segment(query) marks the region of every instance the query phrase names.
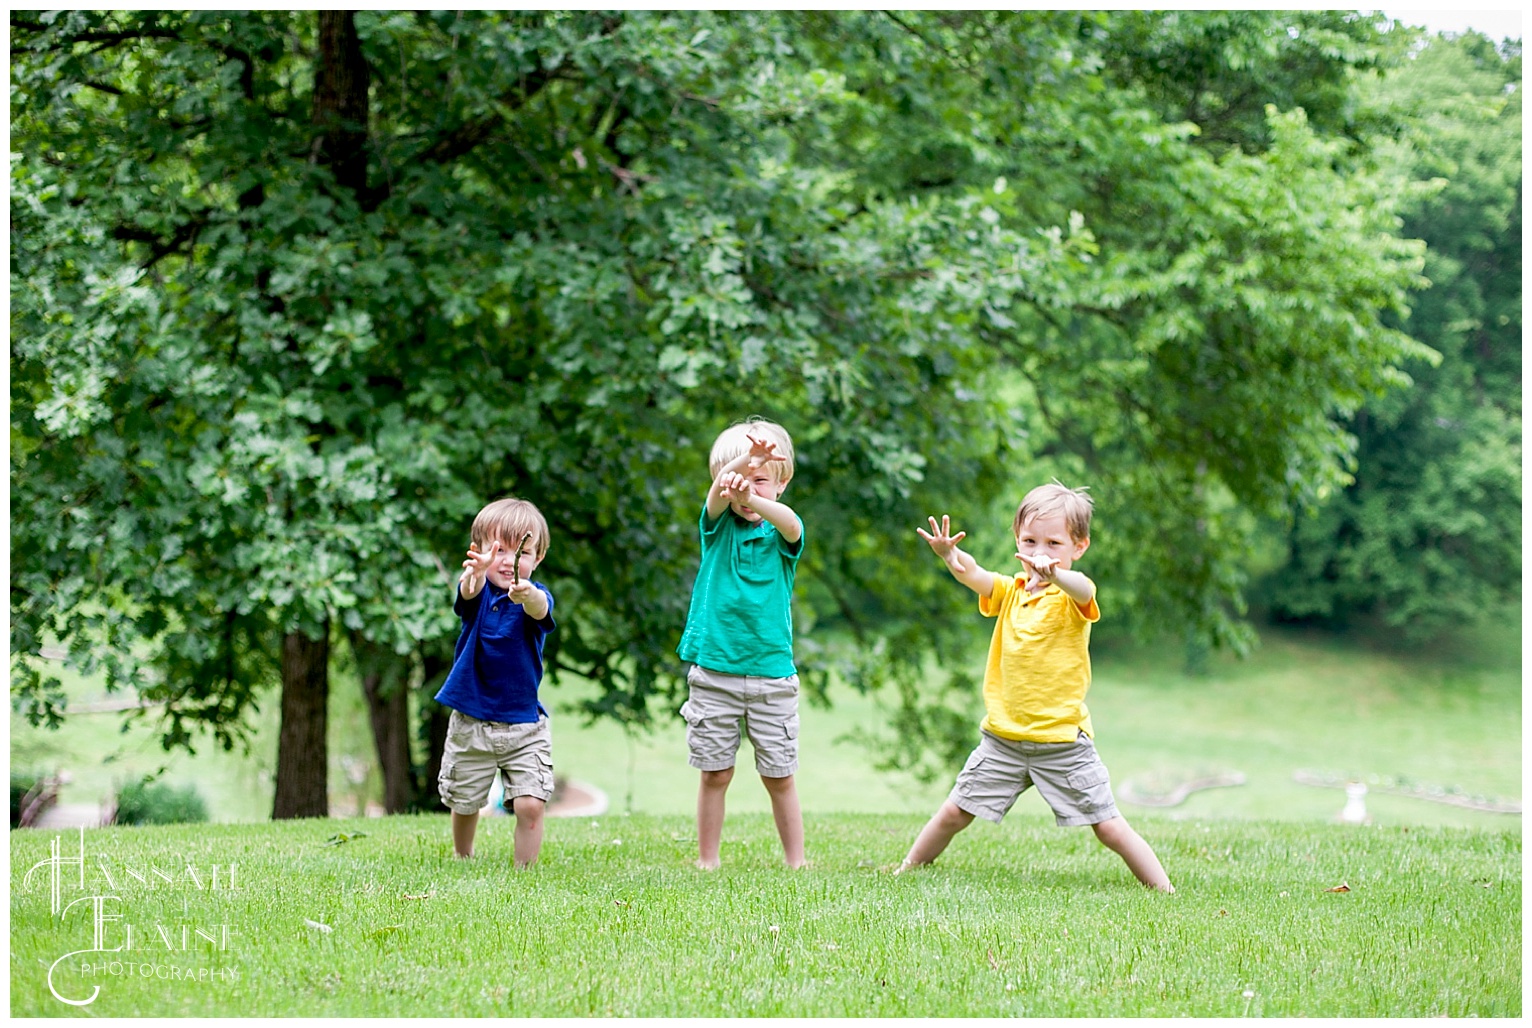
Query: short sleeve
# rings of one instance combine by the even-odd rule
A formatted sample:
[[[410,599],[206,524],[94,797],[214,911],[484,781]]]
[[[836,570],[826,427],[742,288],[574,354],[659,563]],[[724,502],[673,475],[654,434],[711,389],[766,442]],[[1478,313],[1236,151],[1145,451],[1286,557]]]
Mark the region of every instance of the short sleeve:
[[[535,621],[528,619],[529,623],[545,634],[554,630],[556,626],[553,618],[554,598],[546,586],[539,582],[533,582],[534,586],[542,592],[548,603],[548,610],[543,619]]]
[[[706,504],[704,503],[699,519],[699,533],[704,542],[711,542],[718,536],[725,519],[731,512],[727,506],[717,518],[709,520]]]
[[[1016,576],[994,573],[990,596],[980,596],[978,602],[980,613],[986,617],[995,617],[999,615],[1007,599],[1016,588]]]
[[[803,553],[806,536],[802,520],[794,512],[794,517],[798,524],[800,534],[797,542],[789,542],[782,536],[780,532],[776,532],[776,540],[779,551],[795,564]]]
[[[482,587],[480,592],[470,599],[463,597],[461,590],[461,581],[454,585],[455,602],[453,607],[454,611],[466,625],[471,625],[477,620],[477,616],[487,583]]]
[[[1095,623],[1099,620],[1101,615],[1096,596],[1095,584],[1092,580],[1092,596],[1089,602],[1083,606],[1075,602],[1071,601],[1073,607],[1087,623]]]

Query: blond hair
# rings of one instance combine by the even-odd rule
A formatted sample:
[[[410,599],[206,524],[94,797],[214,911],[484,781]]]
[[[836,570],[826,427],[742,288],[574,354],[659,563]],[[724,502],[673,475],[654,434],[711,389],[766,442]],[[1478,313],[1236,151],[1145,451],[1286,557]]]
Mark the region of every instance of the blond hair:
[[[488,503],[476,516],[471,529],[471,541],[478,550],[497,538],[503,546],[514,550],[529,531],[532,535],[530,544],[537,560],[541,562],[547,551],[549,543],[549,530],[544,517],[535,505],[528,501],[507,497]]]
[[[731,425],[715,439],[709,458],[710,474],[716,478],[724,466],[750,450],[751,444],[748,436],[753,435],[776,444],[777,452],[786,457],[785,461],[768,461],[764,466],[774,481],[785,484],[792,479],[795,468],[795,458],[792,440],[784,428],[776,423],[757,418],[753,418]]]
[[[1013,522],[1013,535],[1019,535],[1023,525],[1036,516],[1063,515],[1072,540],[1076,542],[1089,538],[1094,503],[1085,488],[1073,489],[1056,480],[1051,483],[1035,487],[1024,496]]]

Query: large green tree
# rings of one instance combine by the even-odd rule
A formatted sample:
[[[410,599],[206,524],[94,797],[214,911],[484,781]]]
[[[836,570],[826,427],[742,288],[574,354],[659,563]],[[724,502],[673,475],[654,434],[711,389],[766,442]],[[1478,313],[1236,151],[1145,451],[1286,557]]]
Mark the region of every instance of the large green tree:
[[[1355,481],[1312,516],[1293,521],[1289,559],[1270,584],[1273,610],[1278,616],[1343,626],[1367,620],[1419,643],[1501,611],[1519,600],[1521,575],[1522,117],[1520,46],[1500,49],[1478,33],[1454,37],[1429,37],[1408,61],[1371,89],[1372,102],[1398,125],[1377,151],[1420,187],[1404,207],[1405,231],[1429,242],[1425,271],[1431,287],[1413,299],[1407,329],[1440,353],[1440,363],[1407,363],[1414,388],[1368,402],[1350,424],[1359,441]]]
[[[1249,560],[1267,517],[1313,502],[1345,483],[1354,444],[1346,419],[1366,397],[1400,381],[1399,359],[1429,354],[1381,321],[1419,281],[1420,245],[1399,238],[1397,176],[1369,161],[1365,140],[1373,118],[1355,99],[1359,83],[1401,56],[1404,39],[1351,12],[1044,12],[824,15],[812,24],[816,58],[839,56],[855,98],[828,127],[803,125],[804,148],[872,195],[983,195],[998,225],[1036,234],[1073,221],[1091,232],[1093,244],[1058,289],[990,281],[972,331],[992,360],[984,379],[1015,418],[995,444],[1007,468],[945,496],[998,567],[1010,562],[1003,530],[1023,489],[1054,474],[1091,485],[1098,502],[1097,539],[1090,557],[1113,615],[1151,632],[1180,625],[1192,641],[1243,648],[1252,636],[1243,617]],[[928,699],[921,661],[947,616],[972,620],[971,611],[940,591],[874,606],[878,646],[862,646],[847,659],[904,687],[895,761],[935,771],[926,744],[945,745],[948,762],[967,750],[968,718]],[[899,581],[877,529],[889,514],[869,511],[846,581]],[[953,666],[975,667],[974,657],[949,654]]]
[[[1336,93],[1379,53],[1368,23],[1256,12],[1224,33],[1224,53],[1251,49],[1277,75],[1300,26],[1336,33],[1282,94],[1260,87],[1211,146],[1150,72],[1121,59],[1144,15],[1068,12],[881,14],[492,12],[37,12],[13,14],[12,644],[16,701],[39,719],[58,715],[58,695],[31,657],[48,633],[69,641],[71,662],[166,703],[167,744],[188,744],[201,723],[230,745],[265,683],[281,679],[284,725],[276,814],[322,813],[323,711],[331,639],[351,647],[369,698],[393,808],[409,801],[401,689],[439,671],[456,629],[448,592],[474,510],[507,492],[535,500],[553,525],[547,573],[560,603],[548,662],[601,683],[590,713],[643,721],[678,687],[673,649],[687,601],[708,443],[729,421],[759,413],[787,423],[801,450],[792,499],[809,525],[799,655],[816,689],[835,668],[865,687],[894,676],[917,716],[921,657],[951,650],[956,605],[911,528],[947,506],[979,526],[1032,473],[1087,473],[1101,496],[1116,603],[1225,642],[1239,642],[1239,546],[1252,515],[1341,478],[1348,441],[1340,422],[1414,348],[1379,315],[1400,306],[1419,257],[1393,234],[1389,182],[1357,168],[1341,129],[1297,110],[1306,81]],[[1191,47],[1214,25],[1185,15],[1172,35]]]

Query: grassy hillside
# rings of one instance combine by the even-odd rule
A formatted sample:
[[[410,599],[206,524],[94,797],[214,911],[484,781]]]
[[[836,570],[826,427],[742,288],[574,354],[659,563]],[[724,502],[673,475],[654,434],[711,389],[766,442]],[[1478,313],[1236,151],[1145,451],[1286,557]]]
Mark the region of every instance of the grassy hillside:
[[[1202,676],[1183,673],[1179,652],[1099,646],[1091,702],[1099,748],[1120,792],[1164,792],[1182,782],[1209,774],[1240,772],[1246,785],[1193,793],[1180,807],[1122,807],[1133,821],[1189,817],[1331,821],[1345,804],[1341,791],[1300,785],[1292,777],[1300,769],[1341,778],[1390,777],[1481,796],[1519,800],[1521,791],[1520,625],[1509,624],[1428,654],[1396,654],[1310,634],[1267,632],[1263,644],[1247,661],[1216,657]],[[74,776],[63,801],[95,805],[123,778],[167,766],[166,781],[197,784],[215,821],[257,821],[269,816],[276,733],[275,696],[258,718],[251,754],[221,754],[205,743],[196,757],[162,753],[146,721],[123,733],[121,713],[75,713],[60,734],[33,730],[12,714],[13,764],[65,768]],[[688,814],[694,809],[697,774],[687,766],[683,723],[665,719],[656,731],[627,737],[616,724],[584,725],[566,710],[588,685],[566,678],[543,694],[554,713],[554,755],[559,772],[593,783],[609,794],[615,813]],[[803,705],[800,790],[806,812],[929,813],[949,789],[950,779],[927,784],[873,770],[874,753],[846,738],[858,726],[882,727],[886,718],[879,699],[838,690],[830,711]],[[340,674],[333,682],[330,739],[332,799],[357,810],[382,795],[358,687]],[[1521,819],[1379,793],[1367,796],[1368,811],[1376,824],[1517,828]],[[729,800],[731,813],[766,812],[770,804],[753,775],[748,743]],[[100,688],[64,673],[74,703],[100,702]],[[1042,813],[1042,802],[1029,793],[1018,802],[1018,813]],[[982,710],[977,696],[970,698],[975,727]],[[983,661],[983,639],[977,639],[974,663]]]
[[[102,946],[118,946],[132,924],[132,950],[76,954],[58,963],[52,982],[67,999],[99,994],[89,1007],[69,1008],[48,993],[47,968],[68,952],[93,945],[86,903],[54,918],[43,871],[23,888],[25,871],[48,856],[51,832],[12,832],[11,1013],[21,1016],[400,1016],[1073,1016],[1519,1016],[1521,1012],[1521,848],[1519,832],[1236,821],[1160,820],[1147,831],[1179,888],[1173,897],[1143,891],[1087,831],[1055,829],[1035,813],[965,831],[937,866],[897,878],[887,873],[922,822],[916,815],[808,815],[811,869],[784,870],[768,816],[732,816],[725,829],[724,870],[710,875],[693,870],[690,819],[644,815],[554,822],[540,866],[512,872],[509,822],[486,824],[475,861],[453,861],[444,817],[86,831],[87,889],[64,876],[62,901],[104,891],[111,875],[123,920],[106,924]],[[210,889],[212,864],[236,865],[236,890]],[[77,852],[78,838],[63,834],[64,856]]]

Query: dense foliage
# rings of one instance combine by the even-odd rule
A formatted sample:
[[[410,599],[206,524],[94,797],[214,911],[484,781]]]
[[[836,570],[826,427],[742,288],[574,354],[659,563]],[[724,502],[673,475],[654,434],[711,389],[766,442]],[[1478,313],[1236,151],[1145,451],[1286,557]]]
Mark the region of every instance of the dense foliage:
[[[1439,352],[1440,361],[1407,363],[1414,387],[1370,401],[1350,424],[1359,441],[1355,481],[1311,518],[1297,518],[1291,533],[1291,558],[1271,584],[1272,608],[1279,616],[1345,626],[1368,620],[1418,643],[1519,603],[1521,578],[1522,102],[1520,47],[1499,51],[1487,38],[1471,33],[1455,38],[1435,38],[1372,90],[1379,108],[1391,111],[1399,129],[1378,153],[1398,166],[1401,176],[1430,187],[1404,206],[1405,234],[1427,240],[1426,290],[1413,299],[1407,330]]]
[[[208,820],[206,804],[194,786],[188,785],[177,787],[161,782],[142,779],[124,783],[117,793],[112,823],[124,825],[174,824],[204,822]]]
[[[168,744],[189,745],[199,724],[230,745],[263,688],[282,676],[285,725],[319,715],[332,634],[379,674],[373,724],[398,721],[405,669],[428,688],[455,633],[448,592],[473,512],[498,494],[533,499],[553,526],[546,576],[559,600],[549,662],[602,684],[591,713],[644,722],[674,690],[709,443],[720,428],[752,413],[779,419],[795,434],[800,470],[787,496],[808,525],[799,621],[801,665],[819,692],[836,669],[859,687],[902,684],[910,762],[943,715],[921,700],[921,660],[956,654],[953,625],[972,616],[912,532],[928,512],[952,511],[991,566],[1006,566],[1005,528],[1020,490],[1055,473],[1096,490],[1100,531],[1092,559],[1111,610],[1221,644],[1243,646],[1243,559],[1257,521],[1343,484],[1352,443],[1345,419],[1428,351],[1392,326],[1421,270],[1421,249],[1398,233],[1396,176],[1366,157],[1351,91],[1402,46],[1366,18],[1340,12],[623,12],[134,12],[13,14],[12,693],[34,719],[57,717],[59,694],[29,658],[47,636],[66,641],[72,664],[165,703]]]

